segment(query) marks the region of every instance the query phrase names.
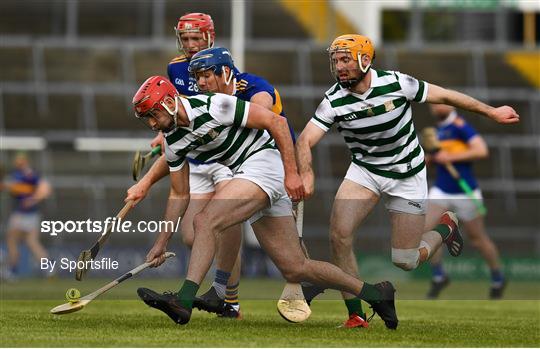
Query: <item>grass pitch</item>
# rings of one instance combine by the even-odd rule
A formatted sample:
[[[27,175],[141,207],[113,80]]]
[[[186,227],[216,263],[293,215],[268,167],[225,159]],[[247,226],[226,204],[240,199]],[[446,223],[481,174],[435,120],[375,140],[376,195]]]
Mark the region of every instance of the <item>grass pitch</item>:
[[[428,283],[412,282],[397,285],[398,293],[397,309],[400,322],[397,332],[388,330],[377,315],[367,329],[346,329],[337,327],[345,320],[346,310],[337,292],[328,292],[312,305],[313,314],[304,324],[288,324],[276,312],[276,301],[284,284],[274,280],[242,280],[240,288],[243,320],[223,320],[210,314],[194,311],[191,322],[185,326],[176,325],[162,313],[148,307],[136,298],[135,289],[143,285],[158,290],[177,289],[180,282],[137,279],[120,285],[79,312],[60,316],[48,314],[51,308],[64,302],[65,289],[78,286],[84,296],[111,280],[90,280],[80,283],[68,280],[45,281],[40,279],[1,285],[0,320],[1,346],[20,347],[198,347],[395,347],[401,346],[454,347],[535,347],[540,346],[540,302],[538,298],[539,285],[534,283],[511,283],[507,295],[510,299],[530,299],[496,301],[480,300],[486,293],[487,282],[455,282],[446,292],[455,299],[428,301],[417,299],[424,295]]]

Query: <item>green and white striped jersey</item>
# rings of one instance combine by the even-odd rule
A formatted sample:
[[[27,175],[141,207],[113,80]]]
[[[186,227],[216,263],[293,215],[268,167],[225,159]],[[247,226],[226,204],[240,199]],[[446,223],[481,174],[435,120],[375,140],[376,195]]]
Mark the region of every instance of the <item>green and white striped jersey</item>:
[[[186,127],[179,127],[165,134],[166,145],[165,152],[170,171],[179,171],[184,165],[187,157],[200,162],[207,162],[216,161],[234,170],[240,166],[245,159],[261,150],[268,148],[275,148],[275,142],[266,130],[261,130],[245,128],[247,120],[250,103],[229,95],[221,94],[207,94],[180,98],[187,113],[190,124]]]
[[[426,101],[428,84],[400,72],[370,69],[371,79],[371,86],[365,93],[360,95],[342,87],[337,83],[325,93],[325,97],[318,107],[311,121],[326,132],[331,128],[334,123],[338,125],[337,129],[345,139],[347,145],[352,153],[352,161],[373,173],[389,178],[401,179],[415,175],[425,167],[423,151],[417,138],[412,119],[412,114],[410,101],[422,102]]]

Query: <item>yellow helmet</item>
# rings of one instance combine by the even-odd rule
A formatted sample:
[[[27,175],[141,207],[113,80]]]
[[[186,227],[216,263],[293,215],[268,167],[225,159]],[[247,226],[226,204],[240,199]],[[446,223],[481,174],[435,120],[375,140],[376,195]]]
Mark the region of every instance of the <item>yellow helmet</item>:
[[[358,62],[359,68],[365,74],[371,65],[371,64],[364,68],[362,67],[361,60],[362,55],[368,55],[372,62],[375,57],[375,53],[373,45],[371,41],[368,37],[362,35],[356,34],[346,34],[338,37],[332,42],[330,46],[327,50],[329,53],[331,62],[333,52],[334,53],[341,52],[348,52],[352,54],[352,58]],[[334,68],[331,63],[331,69],[334,73]]]

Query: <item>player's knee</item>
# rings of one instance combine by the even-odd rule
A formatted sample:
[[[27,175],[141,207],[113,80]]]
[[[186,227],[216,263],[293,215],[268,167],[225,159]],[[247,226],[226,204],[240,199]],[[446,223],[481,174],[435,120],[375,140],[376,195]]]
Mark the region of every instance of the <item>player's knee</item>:
[[[487,245],[489,243],[487,237],[477,236],[469,236],[469,243],[473,248],[478,249],[482,247],[483,245]]]
[[[194,233],[201,231],[204,229],[214,231],[218,230],[219,232],[219,226],[220,222],[219,219],[212,217],[208,214],[203,211],[195,215],[193,221]]]
[[[194,241],[194,237],[193,230],[189,231],[186,231],[182,230],[181,238],[184,245],[190,248],[192,247]]]
[[[352,248],[352,241],[353,243],[352,234],[342,229],[337,228],[339,229],[333,229],[330,235],[330,240],[332,248],[335,252],[338,252],[343,250],[346,249]]]
[[[392,248],[392,260],[393,264],[402,269],[406,271],[414,270],[418,266],[419,262],[419,253],[418,249],[396,249]]]
[[[181,233],[181,238],[182,242],[185,246],[190,247],[193,245],[194,239],[194,224],[193,220],[182,220],[181,223],[180,227]]]
[[[306,280],[305,279],[303,263],[291,263],[281,267],[281,271],[283,276],[286,280],[287,282],[292,283],[299,283]]]

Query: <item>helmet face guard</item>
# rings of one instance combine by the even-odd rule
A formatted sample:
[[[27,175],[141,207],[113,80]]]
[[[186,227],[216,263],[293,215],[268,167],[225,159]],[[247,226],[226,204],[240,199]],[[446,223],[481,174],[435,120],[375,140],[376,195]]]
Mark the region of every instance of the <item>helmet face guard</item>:
[[[234,63],[230,53],[226,48],[220,47],[216,47],[214,48],[206,49],[197,53],[191,58],[188,70],[191,76],[197,80],[197,74],[211,69],[215,75],[222,76],[225,85],[229,85],[231,82],[234,75]],[[225,67],[228,67],[230,71],[229,75],[227,76]],[[202,90],[199,85],[199,89]]]
[[[201,13],[190,13],[180,17],[176,27],[174,28],[175,32],[177,49],[187,55],[189,54],[184,47],[182,42],[181,35],[185,33],[198,33],[202,34],[203,40],[207,42],[206,48],[209,48],[213,46],[215,38],[215,33],[213,21],[209,15]]]
[[[151,125],[150,121],[150,117],[157,121],[158,120],[157,115],[158,111],[156,108],[152,108],[143,113],[139,113],[135,112],[135,117],[145,125],[153,131],[158,131],[160,130]]]
[[[144,123],[146,126],[155,131],[162,131],[167,132],[177,127],[177,114],[179,107],[179,95],[174,86],[170,81],[163,77],[159,76],[152,76],[143,83],[133,98],[132,104],[134,105],[135,117]],[[158,113],[161,111],[167,112],[172,122],[172,126],[165,129],[156,129],[150,122],[150,118],[153,118],[157,123],[159,119]],[[165,101],[173,99],[175,103],[175,108],[171,110]]]
[[[355,34],[348,34],[346,35],[342,35],[335,39],[327,50],[329,55],[330,71],[337,81],[340,84],[344,87],[349,88],[353,86],[360,81],[366,74],[372,65],[371,61],[365,68],[362,64],[362,56],[367,55],[372,61],[374,58],[374,49],[372,44],[368,37]],[[340,81],[337,71],[337,66],[336,68],[337,60],[333,57],[338,53],[345,53],[350,55],[352,59],[356,61],[360,72],[356,78]]]

